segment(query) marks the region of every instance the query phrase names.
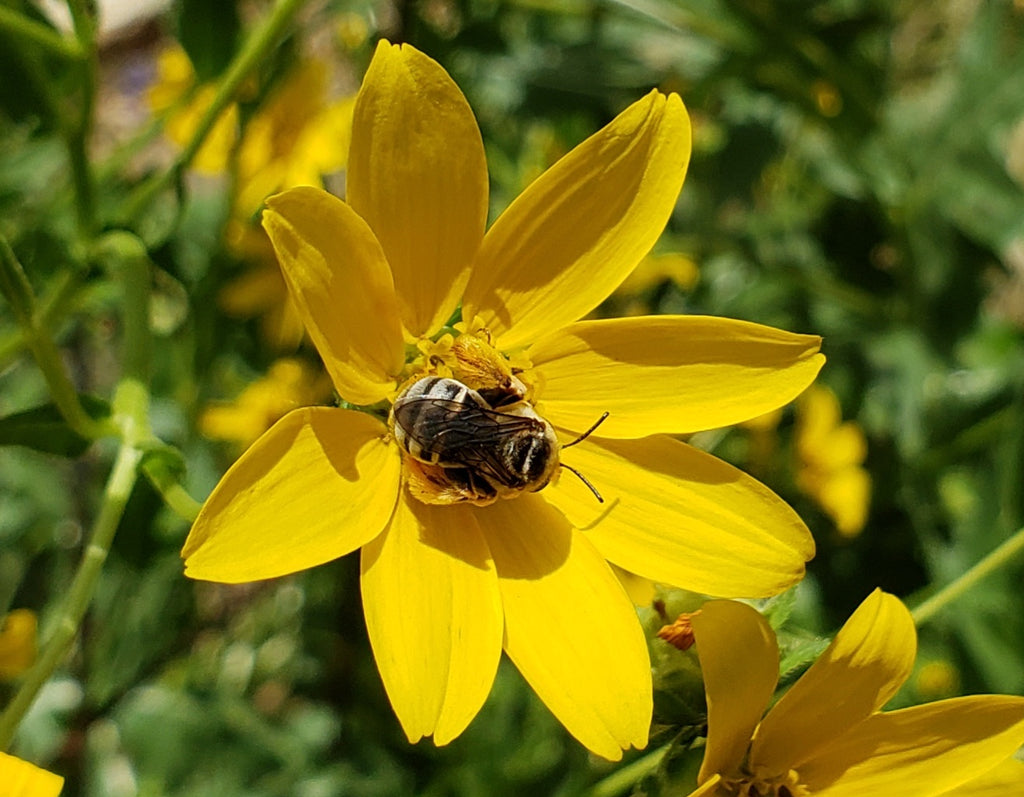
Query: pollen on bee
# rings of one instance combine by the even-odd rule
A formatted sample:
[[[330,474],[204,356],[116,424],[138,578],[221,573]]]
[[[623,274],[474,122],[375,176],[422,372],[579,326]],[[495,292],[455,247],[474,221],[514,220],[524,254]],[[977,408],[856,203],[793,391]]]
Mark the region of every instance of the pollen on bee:
[[[691,620],[695,615],[701,614],[699,610],[692,613],[682,613],[671,625],[665,625],[657,632],[657,636],[682,651],[686,651],[694,644],[695,638]]]

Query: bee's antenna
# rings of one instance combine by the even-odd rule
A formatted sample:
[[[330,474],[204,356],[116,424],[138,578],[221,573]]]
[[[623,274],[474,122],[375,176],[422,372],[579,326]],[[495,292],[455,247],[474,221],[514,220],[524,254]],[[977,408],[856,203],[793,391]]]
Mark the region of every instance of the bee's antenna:
[[[604,499],[598,491],[588,479],[582,475],[579,471],[572,467],[563,463],[559,463],[561,467],[565,468],[576,475],[590,490],[595,496],[600,503],[604,503]],[[605,413],[601,420],[602,420],[606,417],[608,413]],[[596,423],[594,429],[597,425]]]
[[[601,416],[588,430],[571,442],[560,446],[564,449],[580,443],[593,433],[609,416],[609,412],[605,411]],[[593,491],[597,494],[596,490]],[[590,486],[588,481],[587,484]]]

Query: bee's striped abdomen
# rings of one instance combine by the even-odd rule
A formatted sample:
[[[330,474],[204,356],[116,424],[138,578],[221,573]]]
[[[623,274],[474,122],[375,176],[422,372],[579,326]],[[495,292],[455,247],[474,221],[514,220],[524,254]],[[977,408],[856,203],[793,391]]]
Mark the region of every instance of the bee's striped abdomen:
[[[469,388],[456,380],[439,377],[425,377],[415,383],[395,401],[393,408],[395,437],[400,446],[416,459],[429,464],[437,464],[441,461],[443,448],[436,439],[436,423],[431,411],[440,401],[455,407],[466,405],[475,406],[481,402]]]

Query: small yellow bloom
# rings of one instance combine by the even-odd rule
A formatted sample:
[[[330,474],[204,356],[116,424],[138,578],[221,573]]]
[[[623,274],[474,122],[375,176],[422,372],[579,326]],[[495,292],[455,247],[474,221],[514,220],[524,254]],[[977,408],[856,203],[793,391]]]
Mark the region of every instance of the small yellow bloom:
[[[668,252],[647,255],[636,268],[617,289],[617,294],[633,294],[640,293],[667,281],[671,282],[683,290],[690,290],[696,285],[699,278],[699,270],[695,262],[689,257],[680,253]]]
[[[273,363],[265,376],[252,383],[232,403],[210,406],[204,411],[199,420],[201,434],[209,438],[235,442],[242,448],[246,448],[283,416],[294,409],[323,402],[330,396],[331,388],[326,376],[299,360],[286,358]]]
[[[897,598],[877,590],[864,601],[815,663],[762,718],[777,685],[779,660],[776,639],[766,620],[752,607],[733,601],[711,601],[692,619],[705,685],[708,707],[708,739],[694,797],[863,797],[868,794],[919,797],[973,793],[961,785],[983,776],[1009,758],[1024,740],[1024,697],[990,695],[955,698],[891,712],[880,711],[911,673],[916,650],[916,634],[910,614]]]
[[[814,544],[804,524],[778,497],[744,473],[669,436],[736,423],[786,403],[808,386],[823,364],[818,338],[725,319],[679,316],[577,321],[605,299],[655,244],[674,207],[689,160],[689,120],[680,98],[651,91],[530,184],[487,230],[488,176],[480,131],[464,97],[441,66],[413,48],[380,42],[355,104],[345,202],[315,188],[295,188],[268,200],[264,220],[290,291],[338,392],[346,402],[380,412],[427,376],[456,375],[463,400],[424,402],[440,427],[400,446],[396,426],[374,413],[327,407],[306,408],[286,415],[229,469],[204,506],[182,551],[189,577],[224,582],[252,581],[300,571],[361,548],[361,585],[368,632],[387,693],[410,742],[431,734],[436,745],[448,744],[471,722],[490,690],[502,648],[555,715],[586,747],[610,760],[646,743],[652,708],[652,683],[646,644],[635,610],[607,562],[653,580],[722,596],[765,596],[799,581]],[[604,504],[576,477],[503,490],[503,497],[461,500],[514,472],[494,452],[511,438],[466,434],[444,415],[464,410],[474,390],[474,423],[544,430],[543,455],[516,460],[523,473],[537,471],[608,412],[604,425],[563,458],[601,490]],[[414,457],[413,451],[457,439],[479,455],[479,468]],[[462,323],[447,327],[460,304]]]
[[[5,797],[57,797],[60,793],[64,782],[63,778],[27,762],[13,756],[0,752],[0,792]]]
[[[37,621],[35,613],[26,609],[17,609],[7,614],[0,626],[0,680],[14,680],[32,665],[35,660],[37,651]]]
[[[865,525],[870,504],[871,488],[870,474],[862,467],[867,451],[866,439],[859,425],[852,421],[842,422],[840,405],[834,393],[826,387],[815,385],[802,395],[797,405],[797,421],[795,435],[795,448],[798,460],[797,486],[814,499],[832,519],[841,535],[848,537],[856,536]]]

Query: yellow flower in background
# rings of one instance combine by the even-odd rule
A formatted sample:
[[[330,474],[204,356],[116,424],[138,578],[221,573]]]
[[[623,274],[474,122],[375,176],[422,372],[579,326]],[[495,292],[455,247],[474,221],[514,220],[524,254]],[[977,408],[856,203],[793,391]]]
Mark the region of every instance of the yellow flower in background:
[[[57,797],[61,792],[64,780],[63,778],[11,755],[0,752],[0,786],[4,797]]]
[[[273,363],[265,376],[247,386],[234,402],[206,407],[199,420],[200,433],[209,438],[234,442],[241,448],[247,447],[282,417],[293,409],[323,402],[331,396],[331,387],[327,377],[300,360],[285,358]]]
[[[255,259],[253,265],[223,287],[218,296],[218,303],[227,316],[242,319],[258,317],[262,338],[276,351],[293,351],[297,349],[305,334],[302,318],[288,294],[287,287],[278,265],[272,258],[272,250],[260,257],[271,257],[262,261]],[[247,237],[250,226],[246,223],[238,223],[236,227],[228,227],[229,241],[233,228]],[[261,240],[253,241],[263,249],[270,250],[270,243],[260,231]],[[253,230],[252,237],[258,234]]]
[[[1011,757],[1024,740],[1024,697],[989,695],[955,698],[890,712],[880,712],[912,672],[917,638],[910,613],[897,598],[877,590],[865,600],[838,633],[830,646],[762,718],[778,683],[779,657],[776,639],[766,620],[754,608],[733,601],[711,601],[691,617],[708,702],[708,739],[694,797],[859,797],[869,795],[911,797],[978,794],[962,784],[985,775]]]
[[[652,707],[651,667],[637,614],[607,562],[649,579],[722,596],[774,595],[801,579],[814,542],[797,515],[766,487],[725,463],[668,436],[728,425],[786,403],[808,386],[823,364],[818,338],[725,319],[676,316],[577,321],[605,299],[653,246],[672,212],[689,160],[689,123],[680,99],[653,91],[577,147],[528,187],[487,230],[488,178],[481,135],[466,100],[441,66],[413,48],[380,42],[357,98],[353,122],[346,203],[316,188],[296,188],[268,200],[264,220],[294,300],[340,396],[377,413],[313,406],[286,415],[230,468],[202,508],[182,552],[189,577],[238,583],[293,573],[361,549],[361,586],[368,633],[387,693],[410,742],[429,735],[441,746],[461,734],[490,691],[502,648],[568,731],[598,755],[617,760],[625,747],[646,745]],[[605,411],[611,415],[590,438],[564,453],[564,462],[586,476],[604,496],[604,504],[576,477],[557,478],[561,446],[585,433]],[[415,425],[395,420],[397,399],[425,414]],[[461,465],[425,451],[436,444],[458,449]],[[427,387],[449,390],[447,399],[420,396]],[[508,477],[541,473],[542,478],[514,485]],[[461,303],[462,323],[446,326]]]
[[[250,216],[256,213],[267,196],[284,188],[302,185],[322,186],[322,176],[343,170],[346,164],[355,98],[351,96],[334,101],[329,100],[327,65],[319,61],[309,61],[299,65],[284,80],[281,86],[263,103],[245,129],[239,155],[239,180],[235,215]]]
[[[185,146],[198,126],[200,120],[214,99],[216,88],[211,85],[195,87],[195,74],[191,63],[183,48],[175,44],[165,49],[157,56],[155,81],[146,94],[150,108],[156,113],[169,113],[164,130],[167,137],[179,147]],[[239,117],[237,105],[231,105],[222,114],[192,161],[192,168],[201,173],[220,174],[227,170],[231,153],[237,142]]]
[[[699,270],[695,262],[689,257],[681,253],[668,252],[648,254],[618,288],[616,292],[623,295],[641,293],[657,286],[666,281],[670,281],[684,291],[693,290],[699,279]]]
[[[318,60],[306,60],[293,68],[257,109],[238,140],[238,106],[232,105],[225,111],[192,164],[198,172],[221,173],[227,171],[232,151],[238,146],[238,185],[234,205],[235,216],[243,218],[255,215],[265,197],[285,187],[300,185],[321,185],[323,175],[343,170],[347,154],[354,97],[330,98],[327,64]],[[150,106],[155,112],[171,112],[165,128],[168,136],[177,146],[184,146],[192,137],[200,119],[214,97],[215,87],[211,85],[195,87],[195,74],[187,55],[180,46],[175,45],[164,50],[157,58],[157,80],[147,93]]]
[[[863,430],[853,421],[842,422],[840,404],[834,393],[826,387],[815,385],[801,396],[797,404],[797,417],[794,442],[798,463],[796,482],[798,487],[817,502],[831,518],[840,534],[846,537],[856,536],[865,525],[870,504],[871,490],[870,474],[862,467],[868,449]]]
[[[18,677],[34,663],[37,652],[37,619],[35,613],[26,609],[18,609],[6,614],[0,626],[0,680],[12,680]]]

